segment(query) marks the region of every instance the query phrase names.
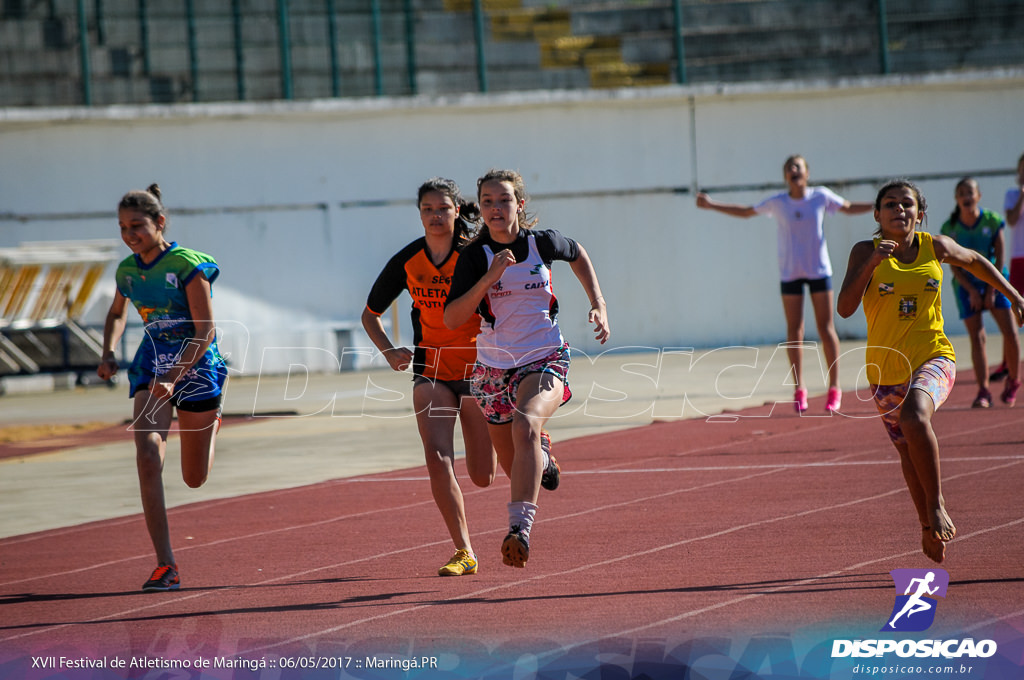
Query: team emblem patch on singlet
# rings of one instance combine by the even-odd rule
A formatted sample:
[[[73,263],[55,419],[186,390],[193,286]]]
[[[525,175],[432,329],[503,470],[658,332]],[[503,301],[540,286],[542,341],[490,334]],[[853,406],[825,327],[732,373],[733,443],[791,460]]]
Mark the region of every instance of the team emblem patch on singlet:
[[[490,293],[490,297],[493,298],[503,297],[511,294],[512,291],[506,291],[500,279],[497,283],[492,286],[492,292]]]
[[[898,315],[900,320],[912,320],[917,318],[917,296],[905,296],[900,299],[898,310]]]
[[[941,283],[938,279],[930,278],[926,281],[925,290],[934,292],[939,290]]]
[[[894,283],[879,283],[878,288],[878,292],[879,296],[883,296],[890,295],[894,293]]]

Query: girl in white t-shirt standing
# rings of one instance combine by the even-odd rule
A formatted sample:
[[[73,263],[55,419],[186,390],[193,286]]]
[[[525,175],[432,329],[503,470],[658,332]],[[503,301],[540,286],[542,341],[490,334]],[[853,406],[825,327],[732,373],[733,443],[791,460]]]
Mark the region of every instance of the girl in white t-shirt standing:
[[[460,326],[478,312],[482,319],[477,341],[477,360],[471,378],[471,390],[485,416],[499,463],[510,478],[509,531],[501,546],[504,564],[524,568],[530,552],[529,536],[534,522],[540,488],[552,490],[558,485],[559,471],[542,432],[545,423],[571,395],[568,382],[569,350],[556,321],[558,306],[552,289],[551,264],[556,260],[567,261],[590,299],[589,321],[595,325],[596,339],[603,344],[609,337],[606,306],[592,262],[583,246],[553,230],[532,230],[535,221],[526,212],[526,191],[521,175],[511,170],[492,170],[477,181],[478,203],[486,229],[464,249],[456,265],[445,306],[444,322],[450,329]]]
[[[782,298],[787,328],[787,351],[795,381],[794,404],[798,412],[806,411],[808,406],[802,368],[804,329],[804,286],[809,289],[818,331],[829,372],[829,387],[826,402],[827,412],[839,411],[842,391],[838,381],[839,340],[833,323],[834,297],[832,287],[832,270],[824,234],[824,216],[833,213],[858,214],[874,210],[871,203],[851,203],[824,186],[808,186],[809,173],[806,160],[801,156],[795,155],[786,159],[783,168],[788,190],[767,198],[756,205],[738,205],[714,201],[705,192],[697,193],[697,206],[745,219],[759,214],[773,216],[778,226],[778,252]]]

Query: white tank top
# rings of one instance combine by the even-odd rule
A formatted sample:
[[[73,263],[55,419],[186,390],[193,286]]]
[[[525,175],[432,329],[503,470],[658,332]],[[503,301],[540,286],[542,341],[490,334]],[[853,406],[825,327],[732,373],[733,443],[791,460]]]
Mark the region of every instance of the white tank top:
[[[536,237],[531,234],[527,237],[529,248],[527,260],[507,267],[499,281],[489,289],[484,301],[489,310],[489,316],[494,319],[493,325],[485,321],[481,323],[481,331],[477,338],[477,360],[487,366],[504,369],[521,367],[544,358],[562,346],[563,340],[553,313],[556,308],[556,299],[553,292],[550,267],[543,261],[536,247]],[[489,268],[495,252],[486,244],[484,250]]]

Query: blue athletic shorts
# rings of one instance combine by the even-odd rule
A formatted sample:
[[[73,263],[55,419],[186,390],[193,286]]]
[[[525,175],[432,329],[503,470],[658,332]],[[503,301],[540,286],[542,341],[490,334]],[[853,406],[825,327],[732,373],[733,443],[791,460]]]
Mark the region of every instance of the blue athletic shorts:
[[[212,410],[219,405],[227,377],[227,367],[213,345],[176,386],[172,398],[172,404],[185,411]],[[149,338],[145,338],[140,346],[128,371],[130,389],[129,396],[133,398],[138,390],[148,390],[153,381],[172,367],[177,359],[181,348],[156,342]],[[209,408],[196,408],[198,406]]]
[[[970,294],[966,287],[959,285],[955,285],[957,304],[961,321],[978,313],[983,310],[972,310],[970,304]],[[997,289],[994,296],[993,307],[997,309],[1008,309],[1012,306],[1009,300],[1000,292]],[[982,297],[984,297],[989,286],[983,282],[976,282],[975,285],[979,286]]]

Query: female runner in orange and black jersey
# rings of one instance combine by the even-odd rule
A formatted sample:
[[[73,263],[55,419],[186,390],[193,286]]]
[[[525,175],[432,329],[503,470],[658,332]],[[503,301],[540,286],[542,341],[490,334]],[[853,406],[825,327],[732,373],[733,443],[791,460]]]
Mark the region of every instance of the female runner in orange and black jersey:
[[[373,285],[361,321],[369,337],[395,371],[405,371],[412,365],[414,377],[413,400],[433,495],[457,550],[454,556],[438,570],[441,576],[474,574],[479,566],[471,545],[463,499],[454,468],[454,417],[459,414],[465,443],[467,470],[474,484],[486,488],[494,479],[497,461],[484,417],[469,390],[468,378],[476,359],[476,338],[481,324],[476,314],[455,329],[448,329],[443,322],[444,304],[461,246],[471,237],[469,225],[479,212],[476,206],[463,200],[458,187],[451,179],[433,178],[419,187],[417,204],[425,234],[402,249],[389,261]],[[394,346],[385,331],[380,317],[405,289],[413,299],[414,350]]]

